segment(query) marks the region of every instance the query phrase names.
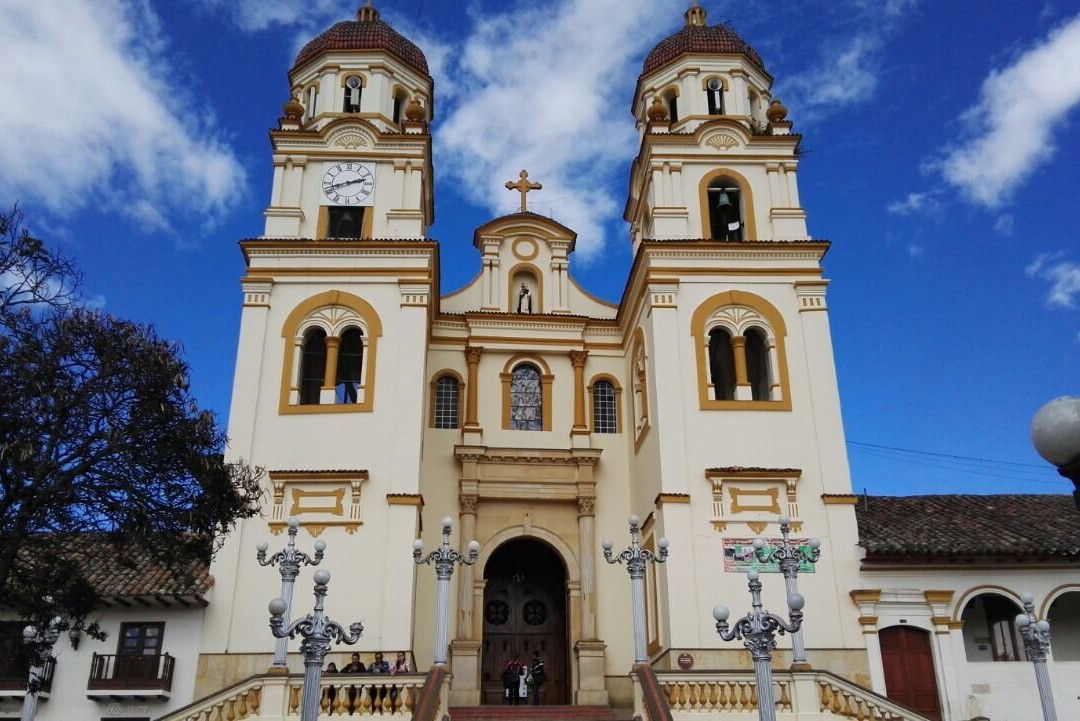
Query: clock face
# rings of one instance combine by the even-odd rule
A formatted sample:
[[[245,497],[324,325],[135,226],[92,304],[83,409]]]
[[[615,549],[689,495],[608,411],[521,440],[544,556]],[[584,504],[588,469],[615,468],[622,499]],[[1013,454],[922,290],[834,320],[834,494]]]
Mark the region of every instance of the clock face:
[[[322,180],[323,205],[364,206],[372,204],[375,183],[374,168],[370,165],[358,162],[341,162],[327,165]]]

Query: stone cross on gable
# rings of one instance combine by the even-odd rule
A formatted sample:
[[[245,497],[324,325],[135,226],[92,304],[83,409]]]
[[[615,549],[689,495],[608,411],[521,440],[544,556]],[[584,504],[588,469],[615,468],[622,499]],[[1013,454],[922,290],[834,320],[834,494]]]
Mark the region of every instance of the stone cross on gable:
[[[542,184],[528,181],[528,172],[523,169],[519,175],[519,179],[516,183],[511,181],[507,181],[505,187],[510,190],[517,190],[521,195],[521,201],[520,212],[527,212],[527,193],[531,190],[537,190],[542,189]]]

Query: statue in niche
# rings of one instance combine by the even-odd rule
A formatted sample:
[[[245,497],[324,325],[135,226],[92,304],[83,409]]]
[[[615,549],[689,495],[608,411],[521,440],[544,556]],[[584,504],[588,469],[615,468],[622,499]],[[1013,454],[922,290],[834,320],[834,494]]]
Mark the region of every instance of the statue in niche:
[[[523,313],[532,314],[532,294],[524,281],[521,284],[517,306],[517,313]]]

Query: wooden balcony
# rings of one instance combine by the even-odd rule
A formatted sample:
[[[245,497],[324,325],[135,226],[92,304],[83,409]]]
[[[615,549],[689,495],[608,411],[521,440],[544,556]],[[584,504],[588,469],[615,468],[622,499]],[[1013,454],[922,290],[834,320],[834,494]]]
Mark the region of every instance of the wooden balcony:
[[[126,698],[131,697],[164,699],[168,698],[171,691],[175,659],[168,654],[150,655],[130,655],[124,656],[95,654],[92,660],[90,675],[87,688],[88,698]]]
[[[26,693],[29,677],[29,664],[25,661],[9,659],[0,659],[0,698],[22,698]],[[39,699],[43,700],[48,699],[51,691],[51,685],[55,669],[55,659],[49,659],[44,667],[38,690]]]

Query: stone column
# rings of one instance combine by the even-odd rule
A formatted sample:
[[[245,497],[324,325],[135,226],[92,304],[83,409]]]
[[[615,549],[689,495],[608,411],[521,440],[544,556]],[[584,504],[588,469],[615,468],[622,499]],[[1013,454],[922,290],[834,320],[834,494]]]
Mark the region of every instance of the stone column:
[[[473,626],[474,604],[473,590],[475,569],[473,565],[461,565],[458,572],[459,583],[458,618],[456,638],[461,639],[474,639]],[[460,525],[461,531],[459,539],[467,543],[475,539],[476,533],[476,507],[478,498],[474,495],[460,495]]]
[[[325,340],[326,350],[326,360],[323,384],[320,393],[320,403],[325,404],[334,404],[336,400],[336,380],[340,346],[341,339],[337,336],[327,336]]]
[[[483,349],[479,347],[467,346],[465,350],[467,365],[467,389],[465,430],[481,431],[478,421],[478,367]]]
[[[584,368],[588,354],[587,350],[570,351],[569,354],[573,368],[574,378],[574,419],[571,434],[588,434],[589,430],[585,420],[585,397]],[[588,548],[584,544],[584,537],[582,538],[583,548]]]
[[[578,520],[581,549],[580,556],[580,578],[582,599],[581,610],[581,631],[583,640],[596,640],[596,627],[595,567],[594,562],[595,531],[594,498],[578,498],[579,511]]]
[[[735,400],[749,400],[753,397],[748,377],[745,348],[746,340],[745,336],[740,335],[731,337],[731,342],[733,353],[736,379]]]

